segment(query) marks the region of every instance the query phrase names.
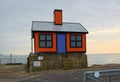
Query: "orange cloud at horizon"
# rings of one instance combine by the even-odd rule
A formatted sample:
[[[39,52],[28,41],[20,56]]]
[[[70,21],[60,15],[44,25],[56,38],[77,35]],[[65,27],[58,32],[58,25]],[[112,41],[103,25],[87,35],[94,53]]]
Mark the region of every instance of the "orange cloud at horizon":
[[[87,53],[120,53],[120,31],[119,24],[118,26],[111,28],[98,29],[93,31],[89,32],[87,39]]]
[[[117,40],[105,41],[102,42],[93,40],[88,40],[87,45],[87,53],[120,53],[120,40]]]

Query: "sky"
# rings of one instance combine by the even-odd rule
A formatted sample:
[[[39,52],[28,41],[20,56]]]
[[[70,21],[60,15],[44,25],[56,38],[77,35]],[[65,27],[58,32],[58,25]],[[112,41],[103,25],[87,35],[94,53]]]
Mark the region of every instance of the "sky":
[[[0,53],[3,54],[9,54],[11,53],[17,55],[28,55],[31,51],[31,29],[32,21],[53,21],[53,13],[54,9],[62,9],[63,11],[63,21],[66,22],[74,22],[81,23],[89,32],[89,34],[87,34],[87,54],[95,54],[108,53],[106,54],[113,53],[120,53],[120,0],[0,0]]]

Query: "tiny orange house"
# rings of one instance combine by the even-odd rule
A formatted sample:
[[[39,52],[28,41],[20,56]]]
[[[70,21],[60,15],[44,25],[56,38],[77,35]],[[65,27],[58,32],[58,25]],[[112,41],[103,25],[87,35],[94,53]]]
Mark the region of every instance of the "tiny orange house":
[[[32,24],[32,39],[34,40],[32,44],[32,45],[34,44],[35,45],[31,48],[33,49],[35,53],[44,53],[48,52],[53,53],[85,53],[86,51],[86,35],[88,32],[80,23],[76,23],[64,22],[62,20],[62,10],[57,10],[59,9],[55,10],[54,11],[54,22],[38,21],[33,21]]]

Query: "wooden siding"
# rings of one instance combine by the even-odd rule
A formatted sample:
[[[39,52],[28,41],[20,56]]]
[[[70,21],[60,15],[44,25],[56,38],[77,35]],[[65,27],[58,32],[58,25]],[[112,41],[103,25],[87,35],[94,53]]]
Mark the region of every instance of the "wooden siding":
[[[39,52],[54,52],[58,53],[58,52],[57,48],[58,50],[57,46],[58,48],[58,44],[57,41],[58,43],[57,38],[57,34],[60,34],[58,33],[54,33],[50,32],[52,33],[46,32],[34,32],[34,48],[35,50],[34,51],[38,53]],[[69,52],[67,53],[71,52],[69,53],[74,52],[86,52],[86,34],[74,33],[64,33],[66,37],[65,43],[62,43],[65,45],[66,53]],[[52,46],[54,47],[50,48],[40,48],[39,45],[39,34],[52,34],[52,40],[53,41],[52,44],[53,42]],[[78,35],[82,36],[82,47],[80,48],[71,48],[70,45],[70,35]]]
[[[34,46],[35,52],[56,52],[56,33],[46,33],[42,32],[38,33],[40,32],[35,32],[34,35],[35,35],[34,40],[35,38],[34,43],[35,45]],[[52,40],[53,42],[51,43],[53,43],[52,47],[53,46],[52,48],[40,48],[39,45],[39,34],[52,34],[52,38],[53,36]]]
[[[67,52],[86,52],[86,34],[82,34],[74,33],[68,33],[66,34],[67,38],[67,42],[66,40],[67,48]],[[70,35],[78,35],[82,36],[82,47],[80,48],[71,48],[70,45]]]

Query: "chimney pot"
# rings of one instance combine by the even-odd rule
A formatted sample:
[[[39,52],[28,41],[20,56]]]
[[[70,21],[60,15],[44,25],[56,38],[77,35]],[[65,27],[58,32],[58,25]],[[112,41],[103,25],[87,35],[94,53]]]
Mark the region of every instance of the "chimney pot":
[[[54,24],[58,25],[62,25],[62,10],[58,9],[55,9],[54,12]]]

